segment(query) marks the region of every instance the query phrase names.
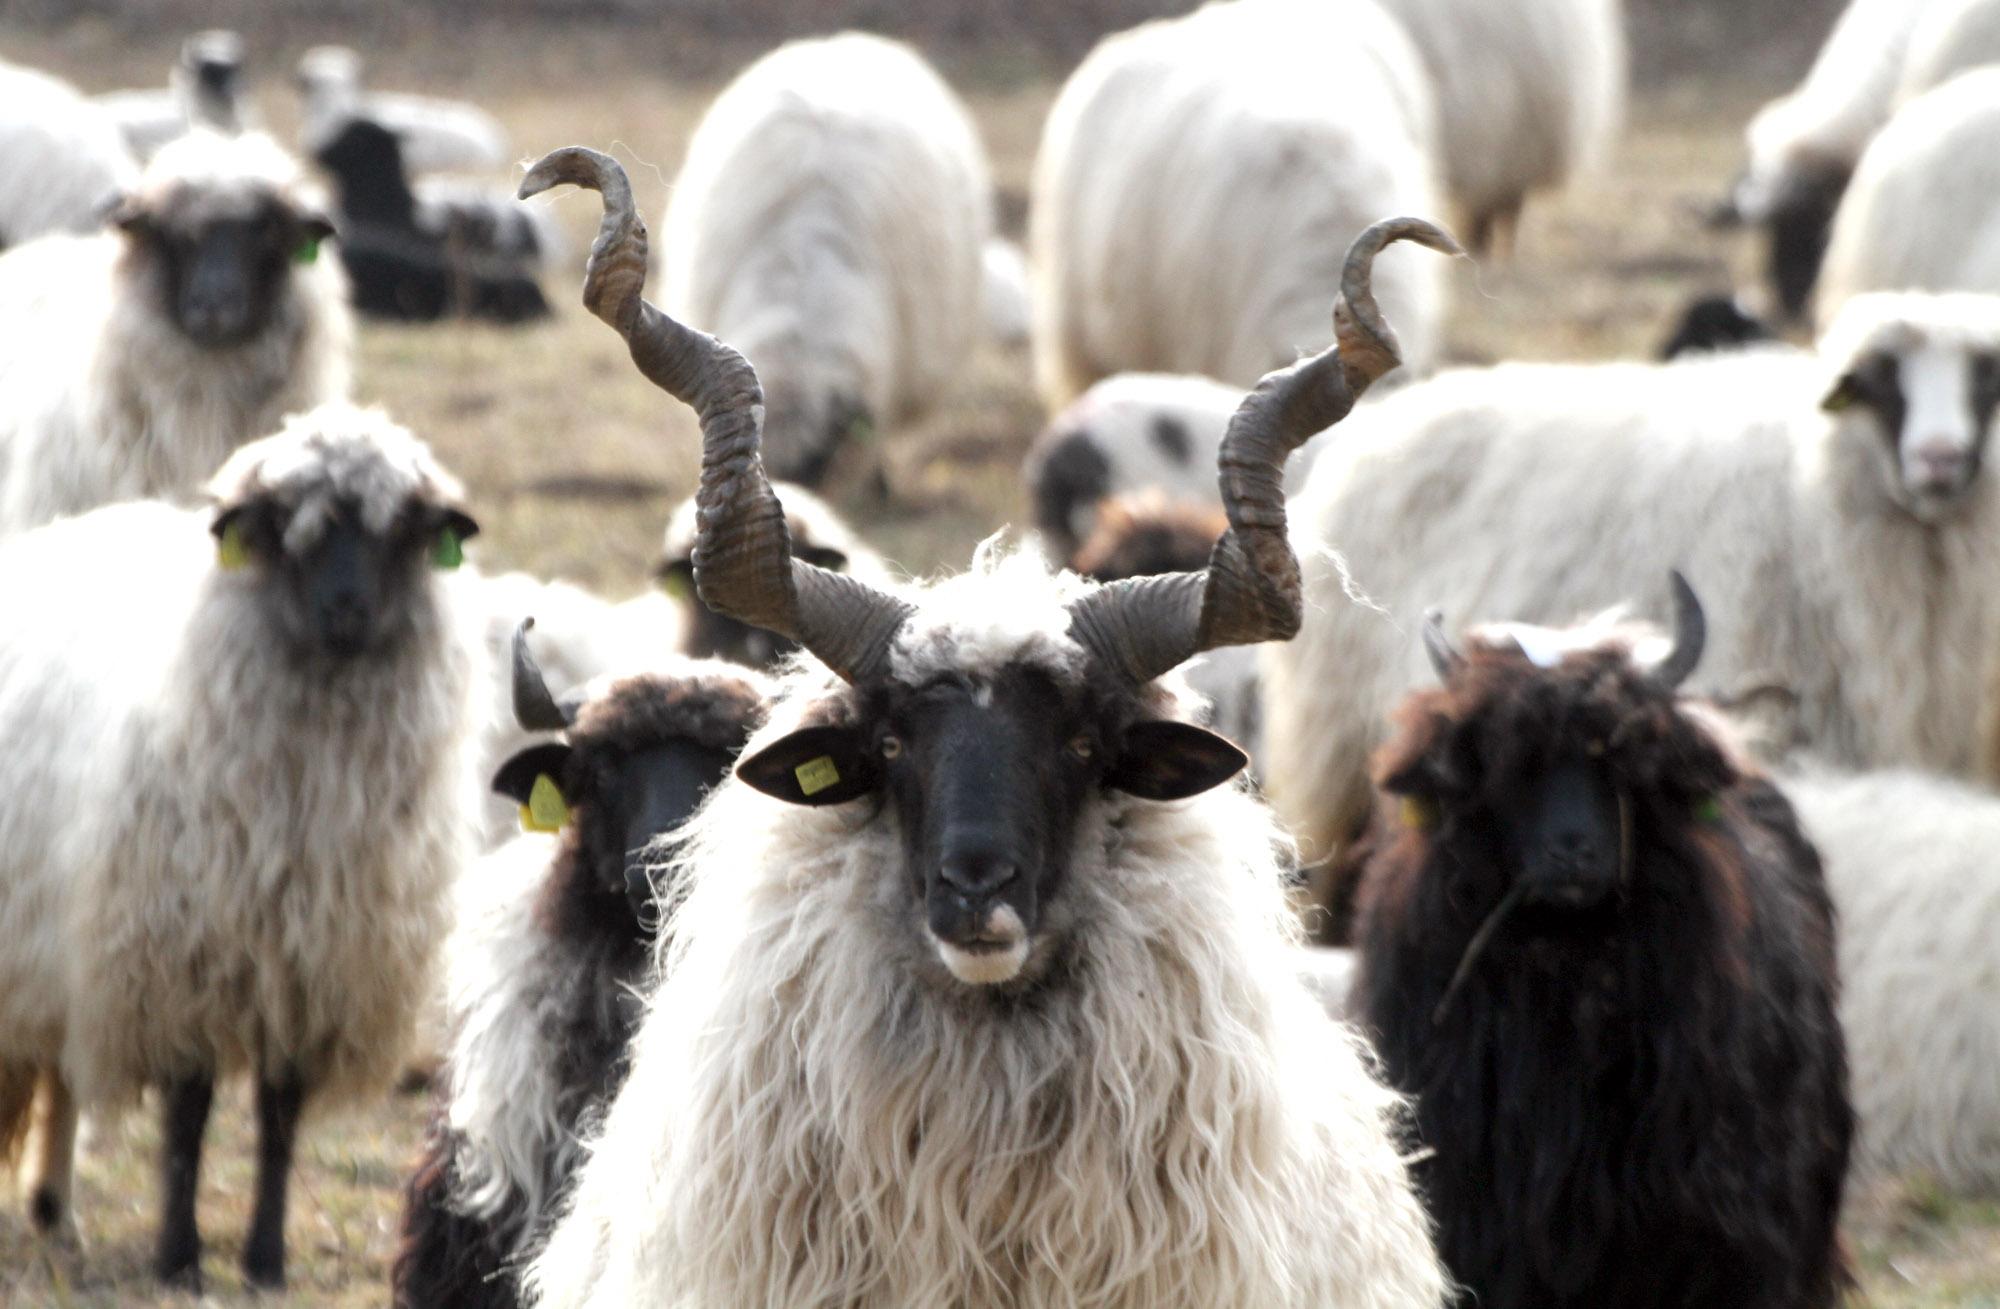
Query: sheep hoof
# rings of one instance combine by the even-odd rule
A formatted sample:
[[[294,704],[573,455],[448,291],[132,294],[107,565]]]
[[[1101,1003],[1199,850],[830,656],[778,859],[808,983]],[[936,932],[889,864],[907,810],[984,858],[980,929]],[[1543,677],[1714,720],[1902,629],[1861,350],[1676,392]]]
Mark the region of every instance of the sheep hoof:
[[[203,1293],[204,1284],[200,1266],[199,1245],[185,1252],[162,1253],[156,1264],[156,1273],[159,1283],[168,1289],[182,1291],[198,1296]]]
[[[247,1283],[255,1289],[266,1291],[283,1291],[287,1285],[282,1256],[273,1259],[252,1254],[245,1257],[243,1263],[243,1274]]]

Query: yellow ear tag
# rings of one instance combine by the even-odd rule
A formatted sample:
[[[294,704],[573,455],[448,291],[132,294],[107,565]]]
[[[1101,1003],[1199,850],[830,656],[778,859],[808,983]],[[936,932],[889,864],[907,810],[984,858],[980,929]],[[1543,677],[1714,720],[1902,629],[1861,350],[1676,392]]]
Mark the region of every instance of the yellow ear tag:
[[[532,786],[528,802],[520,808],[521,821],[524,829],[533,832],[557,832],[569,821],[569,810],[558,784],[548,774],[539,774]]]
[[[684,570],[676,569],[663,574],[660,579],[660,585],[665,594],[678,601],[684,601],[693,597],[693,587],[691,577]]]
[[[1823,412],[1838,413],[1850,407],[1855,398],[1848,384],[1843,380],[1823,399],[1821,406]]]
[[[1436,806],[1434,802],[1416,797],[1404,796],[1400,802],[1400,816],[1405,826],[1420,830],[1427,829],[1435,825],[1438,817]]]
[[[808,797],[837,784],[841,779],[834,761],[828,756],[821,756],[795,768],[795,772],[802,794]]]
[[[243,539],[243,533],[240,524],[233,522],[226,525],[217,543],[217,566],[225,571],[235,571],[244,568],[249,562],[249,555]]]

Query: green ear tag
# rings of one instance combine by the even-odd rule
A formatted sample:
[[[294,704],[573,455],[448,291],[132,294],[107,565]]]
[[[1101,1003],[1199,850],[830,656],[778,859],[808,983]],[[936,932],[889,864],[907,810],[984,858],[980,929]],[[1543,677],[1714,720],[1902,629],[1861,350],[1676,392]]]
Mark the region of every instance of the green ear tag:
[[[448,527],[441,529],[432,556],[433,565],[439,569],[450,570],[458,568],[464,561],[462,541],[457,531]]]
[[[548,774],[539,774],[532,786],[528,802],[520,810],[523,829],[533,832],[558,832],[569,820],[569,810],[558,784]]]
[[[1722,809],[1719,799],[1715,796],[1711,795],[1703,798],[1696,803],[1693,816],[1700,822],[1706,824],[1716,824],[1722,820]]]
[[[821,756],[796,767],[794,771],[803,795],[809,797],[836,784],[841,780],[836,765],[830,756]]]
[[[217,545],[217,566],[225,571],[235,571],[244,568],[249,563],[249,556],[240,524],[232,522],[225,527]]]
[[[304,239],[293,251],[293,263],[300,265],[312,265],[318,260],[321,238],[314,236]]]

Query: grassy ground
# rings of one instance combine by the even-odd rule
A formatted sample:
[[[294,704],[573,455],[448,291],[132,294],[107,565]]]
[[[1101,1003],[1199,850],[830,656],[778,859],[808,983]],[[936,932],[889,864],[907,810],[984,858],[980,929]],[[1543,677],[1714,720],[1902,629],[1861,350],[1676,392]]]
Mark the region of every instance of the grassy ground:
[[[618,595],[642,588],[668,508],[691,488],[693,427],[684,412],[637,377],[612,333],[574,307],[575,269],[550,279],[560,318],[532,330],[366,328],[361,339],[361,389],[430,439],[467,482],[485,531],[477,544],[481,562],[571,577]],[[1649,352],[1682,300],[1747,273],[1749,253],[1700,230],[1690,206],[1718,191],[1737,163],[1737,127],[1773,85],[1666,83],[1643,94],[1615,159],[1596,177],[1529,210],[1512,260],[1457,268],[1450,351],[1457,360],[1605,357]],[[382,83],[420,80],[441,92],[473,94],[507,120],[523,155],[575,140],[616,149],[656,216],[692,124],[721,76],[671,81],[611,31],[486,28],[384,52]],[[881,450],[896,494],[894,506],[863,505],[866,531],[912,571],[960,565],[974,541],[1023,514],[1016,467],[1039,422],[1023,352],[989,350],[972,359],[946,405],[919,425],[889,433]],[[421,1129],[421,1101],[388,1097],[355,1113],[314,1124],[303,1141],[290,1238],[296,1303],[344,1307],[381,1304],[402,1175]],[[160,1303],[145,1274],[154,1214],[154,1125],[146,1114],[102,1127],[82,1166],[78,1206],[89,1250],[82,1264],[35,1249],[13,1212],[0,1212],[0,1306],[136,1306]],[[1865,1287],[1855,1303],[1894,1309],[2000,1305],[2000,1202],[1941,1194],[1918,1178],[1866,1188],[1850,1212],[1849,1237]],[[1029,162],[1054,81],[1010,61],[960,61],[955,67],[988,139],[1006,214],[1018,223]],[[213,1304],[245,1303],[233,1262],[247,1221],[251,1149],[241,1091],[220,1102],[203,1190]],[[62,71],[91,89],[150,83],[168,61],[172,39],[135,43],[111,28],[76,25],[56,33],[0,30],[0,52]],[[592,197],[554,201],[581,254],[596,216]],[[267,82],[266,119],[282,130],[291,124],[281,87]],[[287,37],[288,49],[256,48],[266,71],[286,67],[304,39]]]

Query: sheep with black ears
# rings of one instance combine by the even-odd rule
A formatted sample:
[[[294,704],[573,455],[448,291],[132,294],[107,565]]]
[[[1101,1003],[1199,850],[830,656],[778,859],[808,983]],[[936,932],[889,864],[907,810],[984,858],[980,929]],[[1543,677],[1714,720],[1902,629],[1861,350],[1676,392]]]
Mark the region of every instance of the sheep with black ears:
[[[236,452],[211,481],[212,513],[147,501],[103,507],[0,543],[11,620],[0,636],[0,733],[34,745],[36,784],[10,789],[0,815],[0,1063],[53,1068],[83,1102],[121,1103],[150,1085],[163,1091],[165,1200],[155,1269],[169,1283],[200,1282],[195,1196],[201,1145],[216,1078],[243,1070],[257,1078],[259,1158],[255,1208],[242,1266],[254,1285],[283,1284],[286,1179],[302,1108],[376,1089],[394,1072],[447,925],[446,894],[470,847],[471,749],[481,714],[482,650],[439,570],[453,565],[473,525],[460,508],[460,489],[422,444],[378,413],[334,404]],[[66,1222],[73,1107],[40,1157],[33,1214],[45,1228]]]
[[[166,146],[112,215],[114,229],[87,237],[50,237],[0,256],[0,484],[0,535],[113,501],[152,496],[185,497],[239,445],[277,429],[283,416],[347,396],[352,335],[343,278],[319,245],[333,230],[302,184],[295,164],[265,136],[229,138],[198,131]]]
[[[700,121],[673,189],[664,224],[663,275],[667,309],[681,320],[729,339],[755,360],[766,387],[769,467],[775,477],[816,486],[839,449],[863,433],[911,418],[935,402],[982,330],[982,249],[990,230],[992,201],[987,162],[970,117],[958,98],[916,51],[900,42],[853,32],[789,43],[759,59],[725,88]]]
[[[1029,237],[1033,276],[1035,381],[1048,410],[1058,410],[1099,379],[1121,372],[1196,373],[1241,387],[1329,341],[1321,297],[1349,240],[1383,214],[1436,209],[1438,139],[1431,81],[1401,24],[1372,0],[1249,0],[1209,4],[1183,17],[1153,21],[1103,39],[1066,82],[1047,118],[1032,177]],[[1412,252],[1390,251],[1380,271],[1381,296],[1404,339],[1409,366],[1427,371],[1439,347],[1445,294],[1442,271]]]
[[[621,1082],[661,912],[648,863],[653,843],[679,827],[723,777],[762,715],[768,686],[759,674],[717,663],[680,660],[553,699],[527,646],[525,622],[515,637],[512,677],[516,717],[523,731],[564,732],[563,741],[529,747],[499,768],[493,786],[521,809],[532,831],[482,860],[463,882],[459,923],[448,951],[453,1047],[421,1161],[408,1186],[401,1245],[393,1273],[394,1304],[412,1309],[500,1309],[520,1303],[514,1275],[534,1250],[582,1155],[581,1133]]]
[[[605,156],[572,147],[531,169],[524,192],[572,181],[606,193],[584,300],[623,334],[642,373],[698,410],[705,436],[696,578],[709,605],[790,636],[819,658],[787,675],[764,731],[687,830],[665,967],[635,1039],[632,1069],[529,1282],[541,1305],[768,1304],[1428,1305],[1444,1290],[1391,1133],[1395,1112],[1349,1035],[1329,1024],[1287,969],[1278,830],[1250,794],[1221,784],[1243,764],[1240,751],[1181,720],[1167,672],[1202,648],[1285,635],[1297,624],[1296,564],[1286,549],[1277,473],[1289,448],[1338,417],[1397,356],[1366,287],[1373,254],[1399,235],[1451,249],[1437,229],[1409,220],[1381,224],[1356,245],[1336,312],[1341,346],[1271,378],[1247,401],[1225,452],[1231,525],[1209,570],[1099,588],[1047,569],[1034,555],[981,556],[971,574],[925,588],[887,592],[794,559],[759,459],[759,386],[744,357],[643,302],[645,243],[621,169]]]
[[[86,233],[100,225],[107,207],[128,190],[138,176],[138,166],[112,118],[66,82],[43,72],[0,61],[0,176],[10,183],[0,189],[0,251],[49,233]]]
[[[1265,785],[1311,861],[1338,857],[1370,809],[1366,759],[1391,709],[1428,675],[1412,635],[1425,608],[1554,624],[1630,600],[1659,607],[1660,578],[1676,563],[1701,580],[1715,627],[1699,689],[1729,697],[1774,682],[1798,693],[1799,725],[1813,750],[1847,766],[1916,766],[1963,777],[2000,777],[1994,650],[2000,649],[2000,485],[1982,470],[2000,394],[2000,296],[1880,294],[1853,298],[1814,352],[1777,347],[1656,364],[1517,364],[1451,373],[1405,389],[1359,411],[1322,455],[1292,507],[1300,538],[1329,548],[1304,552],[1308,606],[1300,638],[1263,655]]]

